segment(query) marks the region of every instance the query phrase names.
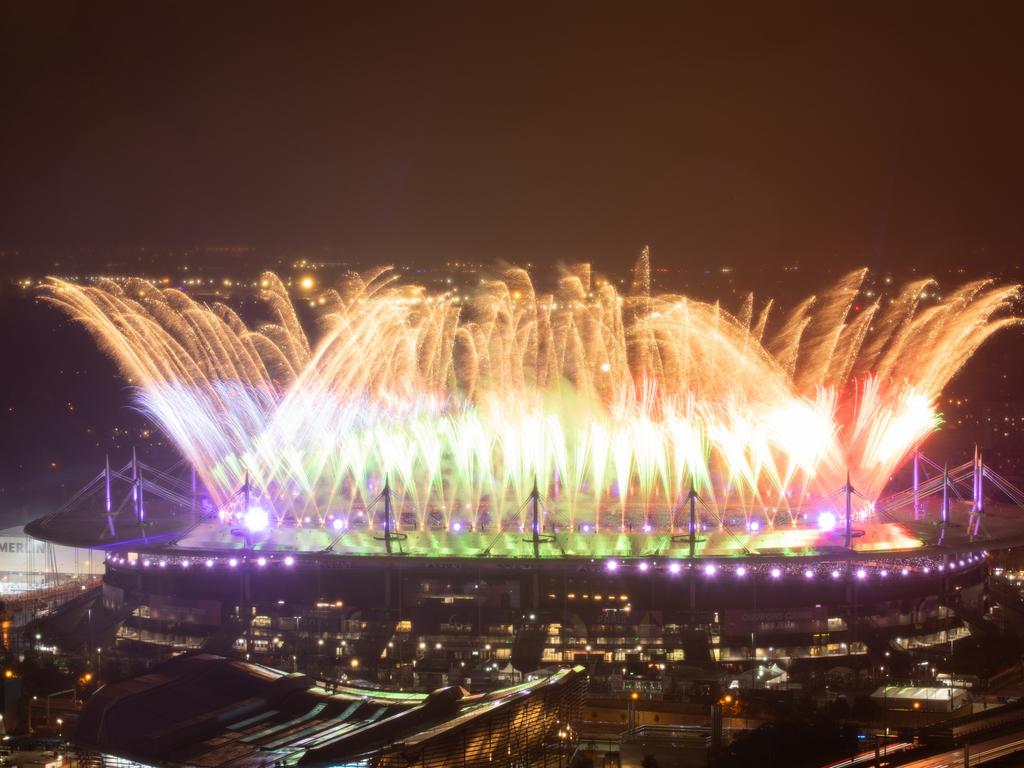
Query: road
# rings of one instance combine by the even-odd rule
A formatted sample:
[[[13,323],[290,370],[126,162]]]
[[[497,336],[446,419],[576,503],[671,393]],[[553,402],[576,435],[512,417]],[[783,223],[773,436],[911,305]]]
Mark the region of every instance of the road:
[[[1024,749],[1024,734],[1017,732],[970,745],[969,752],[969,765],[974,766],[1004,757]],[[902,764],[898,768],[964,768],[964,751],[961,747],[936,755]]]
[[[875,749],[871,749],[857,754],[850,758],[848,758],[829,764],[822,768],[855,768],[856,766],[869,765],[874,762],[876,755]],[[913,748],[913,744],[909,742],[899,742],[887,744],[881,747],[879,754],[883,756],[893,755],[904,751]]]

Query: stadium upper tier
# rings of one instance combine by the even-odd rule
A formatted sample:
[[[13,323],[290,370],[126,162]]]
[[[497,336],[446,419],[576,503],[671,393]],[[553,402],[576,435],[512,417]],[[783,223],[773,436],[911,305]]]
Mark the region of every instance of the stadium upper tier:
[[[463,558],[501,560],[542,560],[611,558],[634,559],[653,558],[680,563],[690,558],[771,558],[866,559],[934,554],[938,551],[996,549],[1024,542],[1024,521],[1015,505],[991,503],[979,514],[973,501],[951,500],[947,491],[944,512],[941,493],[919,494],[917,516],[911,506],[896,507],[850,520],[849,536],[843,514],[826,509],[793,525],[743,524],[745,518],[722,515],[720,524],[696,519],[692,538],[685,526],[676,534],[664,528],[643,527],[624,531],[593,531],[580,526],[572,529],[539,519],[535,534],[530,517],[510,531],[404,528],[394,523],[389,529],[380,522],[336,529],[319,525],[233,524],[213,515],[204,515],[189,506],[153,496],[146,504],[142,522],[127,503],[106,515],[103,501],[84,494],[80,501],[28,525],[26,531],[39,539],[75,546],[198,558],[235,554],[256,557],[315,556],[328,559],[342,557]]]

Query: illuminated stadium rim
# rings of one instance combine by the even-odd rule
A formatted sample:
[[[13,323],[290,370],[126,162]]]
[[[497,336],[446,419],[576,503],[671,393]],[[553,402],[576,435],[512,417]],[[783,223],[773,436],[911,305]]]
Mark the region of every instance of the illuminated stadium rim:
[[[932,577],[953,574],[981,566],[990,555],[987,550],[974,550],[957,554],[936,552],[930,556],[918,554],[900,557],[898,553],[887,553],[868,562],[851,557],[793,557],[781,560],[777,557],[703,559],[698,562],[679,559],[651,557],[647,558],[561,559],[555,562],[578,564],[586,561],[593,565],[595,572],[622,576],[631,574],[681,576],[692,573],[706,578],[727,578],[764,577],[774,580],[798,578],[804,581],[820,580],[884,580],[923,576]],[[283,554],[267,555],[247,551],[234,554],[196,554],[191,556],[140,553],[134,560],[115,553],[107,554],[106,565],[133,571],[178,569],[183,572],[192,570],[237,572],[242,569],[261,571],[272,569],[288,571],[313,563],[322,564],[325,560],[319,556]],[[463,564],[512,565],[545,564],[537,560],[473,560],[467,558],[456,560]],[[371,555],[379,564],[399,562],[404,565],[414,564],[417,559],[435,562],[430,558],[402,558],[395,560]],[[899,558],[894,565],[874,561]],[[345,559],[364,562],[367,556],[355,556]]]

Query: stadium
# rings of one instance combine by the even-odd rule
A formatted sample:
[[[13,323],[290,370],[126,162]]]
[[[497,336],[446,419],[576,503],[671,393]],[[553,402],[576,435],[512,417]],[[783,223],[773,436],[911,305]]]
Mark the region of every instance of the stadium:
[[[597,690],[645,689],[669,695],[725,674],[739,686],[775,685],[812,667],[870,667],[879,660],[909,669],[934,649],[968,636],[983,616],[990,554],[1024,541],[1017,511],[1024,496],[978,455],[953,468],[928,460],[922,445],[942,420],[934,405],[944,386],[988,337],[1016,319],[1004,316],[1018,289],[974,282],[925,305],[929,281],[915,282],[866,306],[859,303],[866,272],[853,273],[774,323],[770,305],[750,297],[736,313],[682,296],[653,294],[645,258],[625,296],[581,265],[567,270],[552,293],[537,292],[525,273],[514,270],[467,295],[399,285],[383,270],[309,297],[322,337],[310,343],[284,283],[267,273],[259,281],[270,319],[249,326],[230,308],[137,280],[89,286],[51,280],[47,298],[89,328],[136,388],[138,405],[171,438],[183,461],[165,470],[137,459],[104,467],[64,507],[26,527],[43,541],[106,551],[104,582],[91,607],[51,631],[146,655],[200,649],[269,665],[423,689],[450,682],[483,691],[551,666],[583,665]]]

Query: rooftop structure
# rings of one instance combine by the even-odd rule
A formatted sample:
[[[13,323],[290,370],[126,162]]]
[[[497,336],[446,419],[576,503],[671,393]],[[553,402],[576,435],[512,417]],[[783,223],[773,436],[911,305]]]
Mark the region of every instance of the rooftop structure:
[[[575,667],[484,695],[471,695],[455,685],[428,693],[401,693],[349,686],[326,687],[303,674],[288,674],[256,665],[202,654],[180,657],[144,676],[105,686],[89,702],[81,716],[75,739],[80,745],[145,763],[233,768],[296,765],[424,766],[540,766],[566,764],[575,746],[574,724],[578,721],[586,684],[585,670]]]

